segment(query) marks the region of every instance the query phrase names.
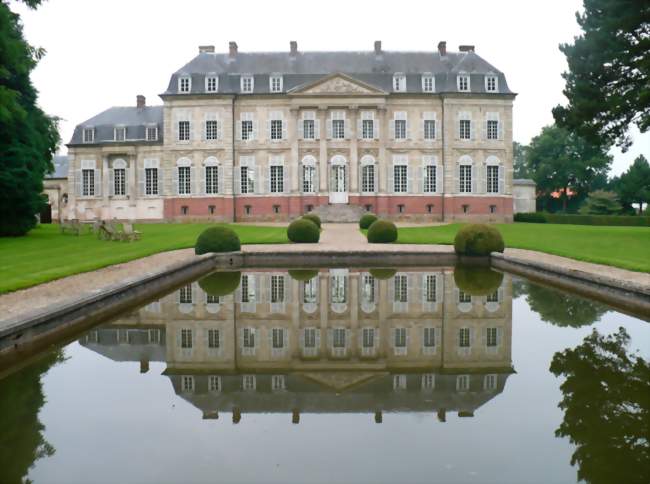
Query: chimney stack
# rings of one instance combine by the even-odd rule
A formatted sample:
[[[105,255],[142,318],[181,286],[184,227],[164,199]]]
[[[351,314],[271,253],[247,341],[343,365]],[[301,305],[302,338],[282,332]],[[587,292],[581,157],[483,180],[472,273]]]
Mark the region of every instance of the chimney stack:
[[[140,94],[136,96],[136,105],[138,109],[144,108],[146,105],[146,100],[145,96]]]
[[[459,51],[462,52],[474,52],[475,50],[475,46],[473,45],[460,45],[459,47]]]
[[[231,58],[235,58],[237,55],[238,51],[238,47],[236,42],[232,41],[230,41],[229,44],[229,57]]]
[[[200,45],[199,48],[199,53],[214,53],[215,51],[215,46],[213,45]]]
[[[297,55],[298,51],[297,41],[290,41],[290,55],[293,57]]]
[[[380,55],[382,50],[382,44],[381,40],[376,40],[374,43],[374,51],[376,55]]]
[[[440,41],[438,44],[438,50],[441,57],[447,56],[446,55],[446,41]]]

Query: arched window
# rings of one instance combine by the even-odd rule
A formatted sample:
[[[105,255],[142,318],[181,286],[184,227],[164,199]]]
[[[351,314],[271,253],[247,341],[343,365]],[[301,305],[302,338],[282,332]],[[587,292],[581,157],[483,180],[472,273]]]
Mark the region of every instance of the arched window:
[[[223,182],[222,169],[217,158],[212,155],[204,160],[203,165],[203,169],[201,173],[201,193],[208,195],[216,195],[223,192],[222,186]]]
[[[374,157],[370,155],[364,155],[360,161],[360,185],[362,193],[375,193],[377,190],[377,179],[376,162]]]
[[[109,182],[110,196],[126,196],[128,192],[127,171],[127,163],[124,159],[118,158],[113,161],[112,165],[112,169],[109,173],[110,178]]]
[[[422,193],[438,193],[442,192],[443,180],[442,165],[438,163],[437,155],[424,155],[422,158]]]
[[[487,157],[485,164],[485,177],[486,185],[485,187],[486,193],[504,193],[505,178],[504,167],[500,160],[495,156],[492,155]]]
[[[192,185],[195,178],[194,173],[195,169],[192,165],[192,161],[188,158],[184,157],[177,160],[175,169],[173,175],[173,180],[174,194],[187,196],[192,194]]]
[[[307,154],[301,161],[301,185],[303,193],[315,193],[319,191],[318,176],[317,161],[315,157]]]
[[[463,155],[459,159],[456,166],[456,173],[457,191],[460,193],[476,193],[476,176],[474,163],[471,157],[467,155]]]

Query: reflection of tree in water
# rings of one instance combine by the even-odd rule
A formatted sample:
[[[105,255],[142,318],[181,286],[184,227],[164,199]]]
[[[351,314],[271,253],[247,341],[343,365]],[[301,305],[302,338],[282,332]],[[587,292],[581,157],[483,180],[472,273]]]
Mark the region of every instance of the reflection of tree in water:
[[[608,310],[604,305],[561,291],[544,287],[536,284],[528,284],[528,288],[527,303],[534,312],[538,313],[542,320],[560,326],[567,326],[578,327],[592,324],[598,321]]]
[[[569,438],[576,448],[571,461],[572,465],[578,464],[578,478],[590,483],[650,483],[650,364],[640,357],[626,352],[630,337],[622,327],[617,333],[607,336],[600,335],[596,330],[579,346],[554,355],[550,371],[557,376],[562,375],[567,378],[561,386],[563,398],[559,405],[565,412],[563,422],[556,431],[556,436]]]
[[[512,296],[514,300],[522,296],[527,294],[528,292],[529,285],[527,281],[521,278],[517,277],[512,277]]]
[[[64,359],[60,351],[56,351],[39,361],[11,375],[0,381],[0,483],[23,483],[26,475],[36,460],[54,454],[54,449],[43,437],[42,432],[45,428],[38,418],[38,414],[45,401],[41,380],[41,376],[57,363]]]

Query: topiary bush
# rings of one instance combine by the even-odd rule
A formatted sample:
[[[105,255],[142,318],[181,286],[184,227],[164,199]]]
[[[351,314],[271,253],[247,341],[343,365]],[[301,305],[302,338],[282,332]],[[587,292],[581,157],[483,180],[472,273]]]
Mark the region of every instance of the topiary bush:
[[[320,230],[321,226],[321,220],[319,216],[313,213],[304,214],[302,218],[312,221]]]
[[[366,213],[360,218],[359,225],[361,229],[368,229],[378,218],[375,214],[371,213]]]
[[[208,275],[199,280],[199,285],[203,291],[212,296],[225,296],[235,291],[239,286],[241,278],[241,273],[238,271],[233,271],[231,272],[215,272]]]
[[[369,270],[370,275],[379,280],[384,280],[388,279],[392,277],[397,273],[396,269],[386,268],[374,268]]]
[[[514,222],[537,223],[546,223],[547,221],[544,213],[538,212],[533,212],[529,213],[518,213],[514,214]]]
[[[457,265],[454,270],[454,280],[457,287],[462,291],[471,295],[477,296],[481,296],[493,294],[500,286],[503,280],[503,274],[495,271],[486,266],[477,266]]]
[[[237,234],[231,228],[220,226],[206,228],[199,236],[195,244],[195,254],[215,253],[239,251],[241,248],[241,243]]]
[[[378,219],[369,226],[367,234],[367,239],[369,243],[391,243],[397,240],[398,233],[396,225],[392,222],[387,220]]]
[[[320,231],[317,225],[309,219],[301,218],[290,223],[287,230],[287,235],[290,241],[298,243],[318,243],[320,236]]]
[[[294,280],[303,282],[308,281],[312,279],[318,275],[318,270],[313,269],[292,269],[288,271],[289,274]]]
[[[473,256],[489,256],[491,252],[503,252],[505,248],[503,238],[498,230],[488,225],[482,224],[472,224],[462,227],[457,233],[454,242],[455,252],[460,255]]]

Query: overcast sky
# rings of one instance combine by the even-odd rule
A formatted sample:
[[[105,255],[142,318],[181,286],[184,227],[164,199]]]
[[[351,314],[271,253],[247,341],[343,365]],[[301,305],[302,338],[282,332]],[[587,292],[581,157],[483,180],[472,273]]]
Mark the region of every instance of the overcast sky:
[[[384,50],[434,50],[440,40],[447,40],[448,50],[457,50],[458,44],[474,44],[478,54],[505,73],[510,88],[518,94],[514,106],[514,140],[527,144],[544,125],[552,123],[551,107],[564,101],[562,73],[566,67],[565,58],[558,49],[558,43],[571,41],[579,32],[574,13],[581,8],[582,0],[531,0],[393,1],[328,0],[320,2],[245,1],[91,0],[47,0],[35,12],[14,1],[10,6],[22,16],[26,38],[32,45],[46,48],[47,54],[33,73],[33,81],[40,93],[39,102],[47,113],[61,117],[61,135],[64,143],[69,141],[75,125],[112,106],[134,105],[136,94],[145,94],[148,104],[162,104],[158,95],[166,89],[170,75],[198,54],[198,45],[215,45],[218,53],[227,51],[228,41],[237,41],[240,51],[288,50],[290,40],[296,40],[300,50],[372,50],[374,40],[381,40]],[[635,130],[633,147],[625,155],[614,149],[613,175],[623,172],[638,154],[650,155],[650,132],[640,136]],[[67,148],[63,144],[58,151],[65,153]]]

